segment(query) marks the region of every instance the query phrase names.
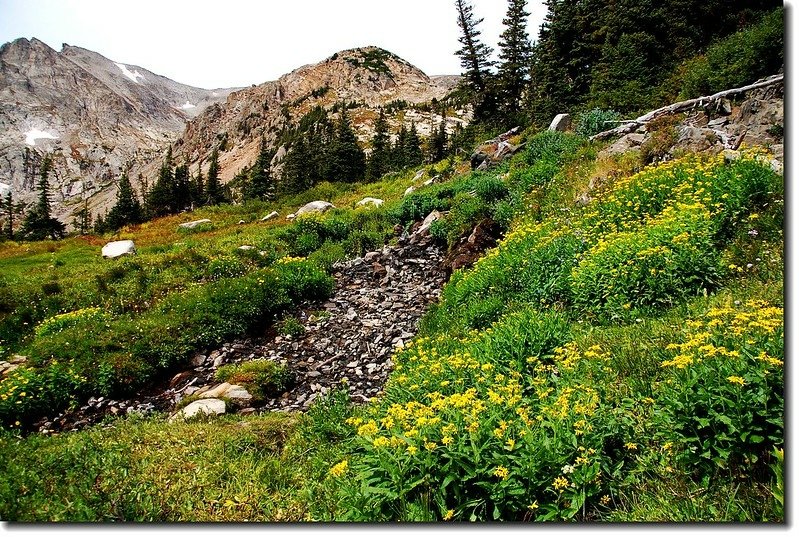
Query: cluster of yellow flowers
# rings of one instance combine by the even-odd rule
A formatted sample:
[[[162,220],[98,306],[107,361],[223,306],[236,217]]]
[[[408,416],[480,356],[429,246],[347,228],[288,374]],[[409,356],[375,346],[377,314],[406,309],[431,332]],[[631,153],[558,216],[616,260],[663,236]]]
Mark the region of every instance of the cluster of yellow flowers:
[[[295,262],[301,262],[306,260],[306,258],[304,257],[296,257],[286,256],[275,261],[275,264],[287,264]]]
[[[677,352],[672,359],[661,361],[662,367],[671,367],[682,369],[707,359],[718,358],[738,359],[742,357],[741,350],[770,337],[781,336],[784,320],[784,308],[772,306],[761,300],[752,300],[743,305],[735,307],[730,306],[710,309],[702,320],[693,320],[686,322],[685,342],[669,344],[666,349]],[[756,356],[756,360],[768,368],[782,368],[783,361],[761,350]],[[738,376],[731,376],[726,379],[735,384],[744,385],[743,379]]]

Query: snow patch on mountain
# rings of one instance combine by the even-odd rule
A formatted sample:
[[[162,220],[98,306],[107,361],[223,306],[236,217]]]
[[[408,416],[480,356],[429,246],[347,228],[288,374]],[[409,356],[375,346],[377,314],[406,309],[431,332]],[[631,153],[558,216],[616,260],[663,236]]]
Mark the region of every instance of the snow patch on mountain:
[[[9,185],[5,183],[0,182],[0,200],[5,201],[5,197],[12,191],[12,187]]]
[[[124,75],[135,83],[140,83],[139,80],[140,79],[144,80],[146,78],[138,72],[138,70],[131,72],[126,65],[119,63],[115,63],[120,69]]]
[[[181,109],[186,110],[194,108],[196,108],[196,105],[192,104],[191,102],[187,100],[184,104],[180,106]]]
[[[38,129],[34,128],[25,133],[26,144],[31,146],[35,146],[38,139],[58,139],[58,137],[48,132]]]

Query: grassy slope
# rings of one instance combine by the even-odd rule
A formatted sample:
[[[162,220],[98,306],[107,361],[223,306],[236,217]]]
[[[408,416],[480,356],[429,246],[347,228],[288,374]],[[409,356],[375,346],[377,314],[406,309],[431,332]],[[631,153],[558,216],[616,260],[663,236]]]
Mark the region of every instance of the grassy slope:
[[[697,253],[711,257],[719,278],[683,280],[675,271],[654,309],[636,289],[662,283],[645,277],[623,289],[629,301],[583,300],[569,294],[576,272],[564,270],[541,291],[540,271],[520,272],[531,260],[550,259],[541,270],[562,264],[564,249],[530,251],[577,228],[592,233],[597,203],[575,210],[572,199],[594,174],[631,176],[634,158],[596,162],[594,147],[567,152],[578,158],[564,159],[550,139],[551,148],[521,157],[502,170],[517,216],[504,246],[448,286],[442,302],[426,319],[424,336],[394,359],[399,364],[381,401],[366,409],[347,409],[342,401],[328,400],[304,418],[227,418],[221,425],[187,424],[174,428],[157,419],[142,422],[118,421],[112,431],[98,429],[54,438],[4,436],[0,449],[9,477],[0,491],[2,519],[298,520],[303,519],[432,520],[438,519],[731,520],[778,520],[783,515],[771,497],[774,441],[751,437],[705,447],[722,449],[705,458],[692,457],[692,436],[679,427],[686,403],[700,409],[708,397],[739,398],[738,385],[724,378],[740,376],[748,387],[769,388],[782,369],[758,376],[757,350],[781,358],[781,331],[765,333],[753,343],[714,336],[715,347],[746,352],[746,359],[724,363],[724,374],[705,391],[672,389],[681,377],[660,365],[675,355],[668,344],[682,345],[692,334],[686,322],[727,306],[741,315],[751,299],[782,306],[781,190],[771,191],[754,207],[745,199],[734,216],[736,233],[722,238],[703,224],[686,229],[690,236],[709,238]],[[600,239],[624,245],[619,233],[640,233],[631,244],[660,237],[647,231],[662,209],[646,206],[640,219],[607,229],[578,248],[583,256]],[[406,177],[340,194],[338,205],[352,204],[363,195],[398,198],[410,179]],[[706,171],[708,179],[757,176],[761,184],[778,184],[753,166],[730,176],[728,167]],[[241,235],[221,229],[192,237],[234,248]],[[31,475],[31,469],[48,468],[57,473],[56,465],[75,479],[53,481]],[[169,453],[168,461],[197,461],[188,472],[173,472],[156,454]],[[136,238],[153,249],[178,221],[173,218],[149,240]],[[228,208],[221,214],[197,214],[233,224],[245,214]],[[30,260],[6,248],[6,257],[19,270]],[[628,208],[604,204],[607,219]],[[77,255],[81,242],[61,247]],[[140,449],[129,450],[139,437],[147,439]],[[721,457],[733,442],[736,457]],[[36,263],[47,263],[49,252],[40,252]],[[521,254],[512,254],[514,241],[522,245]],[[200,482],[208,485],[207,495],[195,487]],[[660,226],[670,239],[670,221]],[[619,246],[616,255],[631,253]]]

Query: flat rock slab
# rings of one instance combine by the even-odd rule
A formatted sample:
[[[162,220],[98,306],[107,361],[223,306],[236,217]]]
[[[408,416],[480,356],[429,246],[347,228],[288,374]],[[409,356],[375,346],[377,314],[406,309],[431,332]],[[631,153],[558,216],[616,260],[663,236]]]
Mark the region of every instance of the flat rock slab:
[[[178,228],[187,229],[194,229],[199,226],[205,224],[210,224],[213,222],[209,219],[203,219],[190,222],[179,224]]]

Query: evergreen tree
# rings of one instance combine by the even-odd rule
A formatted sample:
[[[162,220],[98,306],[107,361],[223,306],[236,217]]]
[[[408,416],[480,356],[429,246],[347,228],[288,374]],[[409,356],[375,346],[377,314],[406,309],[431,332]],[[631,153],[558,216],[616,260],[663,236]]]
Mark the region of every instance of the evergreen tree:
[[[391,165],[393,170],[400,170],[407,167],[407,157],[405,152],[405,148],[407,144],[408,132],[404,124],[402,124],[398,133],[391,152]]]
[[[411,123],[411,128],[407,132],[403,147],[404,159],[406,167],[415,167],[421,165],[424,159],[421,145],[421,140],[416,129],[415,123]]]
[[[357,138],[351,126],[346,110],[342,110],[335,131],[335,138],[329,147],[328,156],[328,179],[332,181],[356,182],[364,179],[366,168],[366,161],[364,152],[358,144]]]
[[[96,234],[103,234],[109,230],[105,222],[105,217],[102,215],[98,215],[94,223],[93,229]],[[106,216],[109,214],[107,213],[104,215]]]
[[[137,224],[143,222],[142,208],[129,180],[127,173],[123,173],[119,181],[116,202],[114,206],[105,217],[104,222],[106,229],[115,230],[119,229],[127,225]]]
[[[478,40],[482,32],[476,28],[484,19],[476,20],[473,11],[473,7],[465,0],[456,0],[455,4],[458,12],[458,25],[461,31],[459,41],[462,46],[455,54],[461,59],[461,66],[465,71],[465,75],[470,85],[479,92],[487,90],[487,81],[492,63],[490,59],[493,49]]]
[[[174,174],[172,168],[172,153],[171,146],[168,150],[165,160],[160,169],[158,178],[148,194],[146,202],[146,211],[149,218],[153,218],[167,215],[173,213],[175,204],[174,199],[175,188],[174,185]]]
[[[207,201],[205,190],[205,185],[202,170],[202,160],[198,164],[197,174],[192,183],[193,186],[191,194],[192,204],[193,207],[201,207],[205,205]]]
[[[176,167],[173,173],[173,189],[171,194],[170,207],[170,212],[177,213],[190,209],[192,202],[192,194],[191,196],[192,187],[188,165],[184,164]]]
[[[75,217],[72,224],[75,229],[77,229],[80,235],[84,235],[88,234],[92,227],[92,216],[88,206],[88,199],[83,199],[83,207],[75,213]]]
[[[503,22],[505,29],[500,37],[499,46],[499,56],[501,61],[498,68],[498,78],[500,109],[506,121],[510,123],[520,122],[519,113],[520,102],[523,93],[528,84],[532,47],[527,33],[526,26],[529,14],[525,9],[527,0],[508,0],[508,10]]]
[[[13,229],[14,217],[21,209],[20,205],[14,204],[12,192],[10,189],[1,200],[0,198],[0,209],[6,218],[2,232],[8,239],[12,240],[14,237]]]
[[[212,152],[209,165],[206,190],[206,199],[208,205],[217,205],[227,201],[225,194],[219,179],[219,165],[218,160],[219,156],[218,149],[214,148],[213,152]]]
[[[281,189],[284,193],[291,194],[295,194],[303,191],[309,188],[313,185],[313,180],[318,172],[313,169],[315,164],[312,152],[305,140],[305,136],[299,135],[294,141],[290,147],[283,161],[283,168],[281,180]]]
[[[65,225],[50,215],[49,173],[52,166],[52,162],[48,156],[42,163],[40,169],[40,179],[38,184],[39,194],[39,198],[37,203],[32,210],[26,217],[22,225],[22,234],[25,239],[30,240],[43,240],[49,238],[56,240],[64,237],[65,231]]]
[[[382,108],[374,126],[375,131],[372,140],[372,151],[369,157],[366,176],[367,181],[373,181],[377,180],[390,170],[391,151],[391,146],[388,131],[388,125],[384,111]]]
[[[448,139],[447,140],[446,123],[446,119],[442,118],[438,128],[434,130],[428,140],[427,149],[427,162],[432,163],[442,160],[446,156]]]
[[[255,199],[262,200],[269,200],[274,198],[275,190],[270,170],[273,153],[269,152],[264,138],[262,136],[260,144],[259,156],[257,158],[255,163],[250,170],[249,177],[242,194],[245,200]]]

